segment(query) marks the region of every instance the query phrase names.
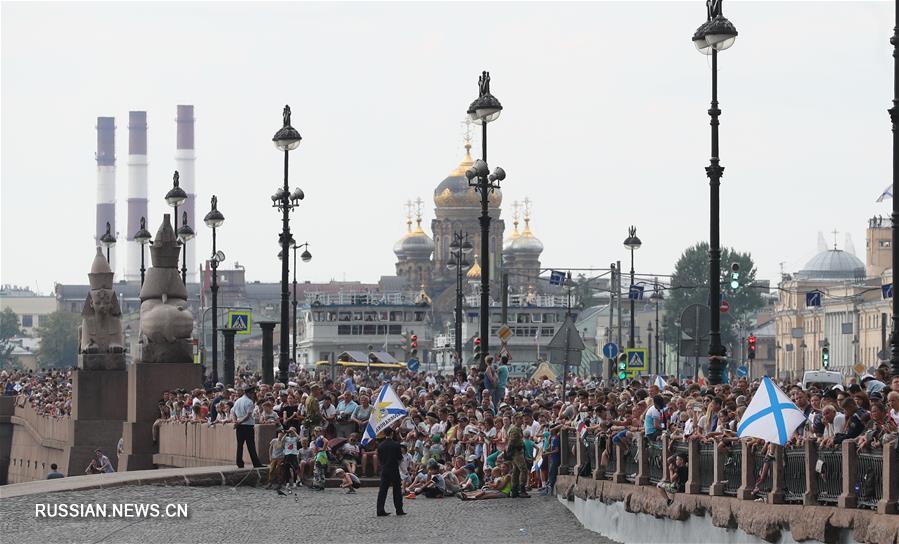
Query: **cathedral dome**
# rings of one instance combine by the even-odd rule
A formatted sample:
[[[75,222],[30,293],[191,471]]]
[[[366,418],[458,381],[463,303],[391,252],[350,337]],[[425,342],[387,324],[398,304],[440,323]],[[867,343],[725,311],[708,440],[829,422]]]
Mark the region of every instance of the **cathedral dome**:
[[[480,279],[481,275],[481,270],[477,254],[474,258],[474,262],[468,271],[467,270],[466,276],[469,280],[473,280]]]
[[[467,141],[465,145],[466,153],[462,161],[450,175],[439,184],[434,192],[434,204],[439,208],[480,208],[480,195],[473,187],[469,186],[469,182],[464,173],[475,163],[470,154],[471,144]],[[488,207],[493,208],[499,208],[502,200],[501,190],[497,189],[488,196]]]
[[[435,246],[433,240],[425,233],[421,227],[421,219],[418,217],[416,229],[408,233],[403,239],[398,242],[401,251],[405,258],[411,260],[429,260],[433,251]]]
[[[814,280],[856,280],[865,278],[865,265],[859,258],[845,251],[834,248],[817,254],[796,274],[797,279]]]
[[[529,225],[530,219],[529,203],[526,199],[526,208],[524,220],[526,226],[519,236],[512,241],[509,245],[508,251],[517,256],[522,255],[539,257],[545,247],[540,240],[533,235]]]
[[[503,252],[505,253],[509,251],[512,245],[521,235],[518,229],[518,211],[519,203],[517,200],[513,205],[514,210],[513,215],[513,229],[509,236],[504,240],[503,245]]]

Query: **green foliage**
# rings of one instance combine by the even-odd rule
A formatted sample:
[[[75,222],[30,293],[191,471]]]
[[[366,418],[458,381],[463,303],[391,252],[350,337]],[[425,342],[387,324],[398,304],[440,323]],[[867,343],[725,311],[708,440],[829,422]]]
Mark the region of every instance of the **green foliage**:
[[[0,342],[4,342],[9,339],[22,333],[18,323],[18,318],[15,312],[11,308],[7,307],[0,314]]]
[[[41,339],[41,344],[36,354],[39,365],[43,368],[62,368],[76,366],[77,360],[79,339],[78,338],[78,329],[80,322],[80,315],[60,312],[55,312],[48,315],[46,319],[41,321],[41,325],[37,328],[37,334]]]
[[[721,248],[721,288],[730,306],[729,312],[721,315],[721,324],[722,344],[736,346],[739,341],[736,329],[737,323],[744,322],[764,306],[761,289],[752,286],[755,281],[757,272],[750,254],[738,252],[731,248]],[[665,293],[665,327],[667,340],[676,346],[678,330],[677,323],[683,310],[691,304],[708,304],[709,290],[708,276],[709,272],[708,255],[709,243],[701,242],[686,249],[677,262],[671,280],[672,288]],[[730,279],[731,265],[734,261],[740,265],[740,288],[735,292],[730,289]],[[716,298],[713,312],[717,309],[718,302]]]

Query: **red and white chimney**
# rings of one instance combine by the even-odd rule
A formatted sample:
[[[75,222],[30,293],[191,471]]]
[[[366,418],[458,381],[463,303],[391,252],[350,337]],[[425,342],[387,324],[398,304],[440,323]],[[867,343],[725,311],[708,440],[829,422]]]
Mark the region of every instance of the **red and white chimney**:
[[[97,150],[96,154],[97,170],[97,194],[95,244],[101,246],[100,239],[106,232],[106,223],[110,223],[112,235],[116,235],[115,190],[116,175],[115,170],[115,117],[98,117],[96,126],[97,134]],[[116,246],[110,250],[110,267],[114,272],[116,269]]]
[[[177,140],[175,156],[175,169],[180,173],[180,185],[187,195],[187,200],[179,209],[179,214],[187,212],[187,221],[196,234],[195,238],[187,242],[186,253],[187,283],[194,283],[198,282],[198,271],[196,267],[196,249],[199,236],[202,230],[195,221],[195,161],[194,138],[194,105],[178,105],[176,122],[177,128]],[[183,224],[179,216],[178,221],[179,225]]]
[[[147,116],[145,111],[129,111],[129,118],[128,193],[127,206],[127,264],[125,272],[125,279],[129,281],[139,281],[140,277],[141,248],[139,243],[134,240],[134,236],[140,228],[140,219],[144,216],[147,220],[147,225],[151,223],[148,213],[147,128]]]

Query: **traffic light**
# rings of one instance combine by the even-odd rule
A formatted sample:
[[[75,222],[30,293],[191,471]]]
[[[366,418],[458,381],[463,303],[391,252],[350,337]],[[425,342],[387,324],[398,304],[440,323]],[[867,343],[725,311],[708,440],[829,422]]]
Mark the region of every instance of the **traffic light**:
[[[730,286],[732,291],[737,291],[740,286],[740,264],[734,261],[731,265],[731,273]]]
[[[825,343],[822,349],[822,366],[825,370],[829,368],[830,363],[829,352],[829,343],[825,341]]]
[[[403,331],[402,336],[402,341],[400,342],[400,346],[404,353],[404,360],[408,360],[409,356],[409,335],[408,331]]]
[[[627,379],[628,375],[627,368],[627,356],[625,353],[621,353],[618,357],[618,364],[617,362],[618,370],[618,379],[623,380]]]
[[[412,350],[416,350],[418,346],[417,337],[418,336],[413,334],[410,339],[410,346]]]
[[[475,361],[480,361],[481,357],[481,341],[479,337],[476,337],[474,341],[473,354]]]
[[[748,352],[748,359],[753,361],[756,357],[756,349],[757,339],[753,334],[747,338]]]

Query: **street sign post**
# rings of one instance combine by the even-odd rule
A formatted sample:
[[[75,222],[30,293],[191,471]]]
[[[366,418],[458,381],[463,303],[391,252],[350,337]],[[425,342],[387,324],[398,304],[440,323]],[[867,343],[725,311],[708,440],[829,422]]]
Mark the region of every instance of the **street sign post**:
[[[748,368],[742,365],[737,367],[736,372],[737,377],[746,377],[748,374]]]
[[[816,291],[806,292],[806,307],[821,307],[821,302],[822,292],[815,290]]]
[[[513,336],[513,332],[511,328],[507,325],[503,324],[497,331],[497,335],[500,340],[505,343]]]
[[[619,346],[613,342],[609,342],[604,345],[602,349],[602,353],[606,358],[613,359],[617,356],[620,351]]]
[[[729,309],[729,304],[726,300],[722,300],[720,304],[719,309],[721,313],[728,313]]]
[[[644,348],[630,348],[625,350],[625,353],[627,357],[627,371],[630,378],[633,378],[648,371],[648,350]]]
[[[417,359],[413,358],[410,358],[407,362],[407,367],[409,371],[414,372],[418,372],[418,371],[420,367],[420,363]]]
[[[235,329],[239,332],[235,334],[248,335],[251,333],[252,319],[252,311],[240,311],[234,310],[227,313],[227,328]]]

